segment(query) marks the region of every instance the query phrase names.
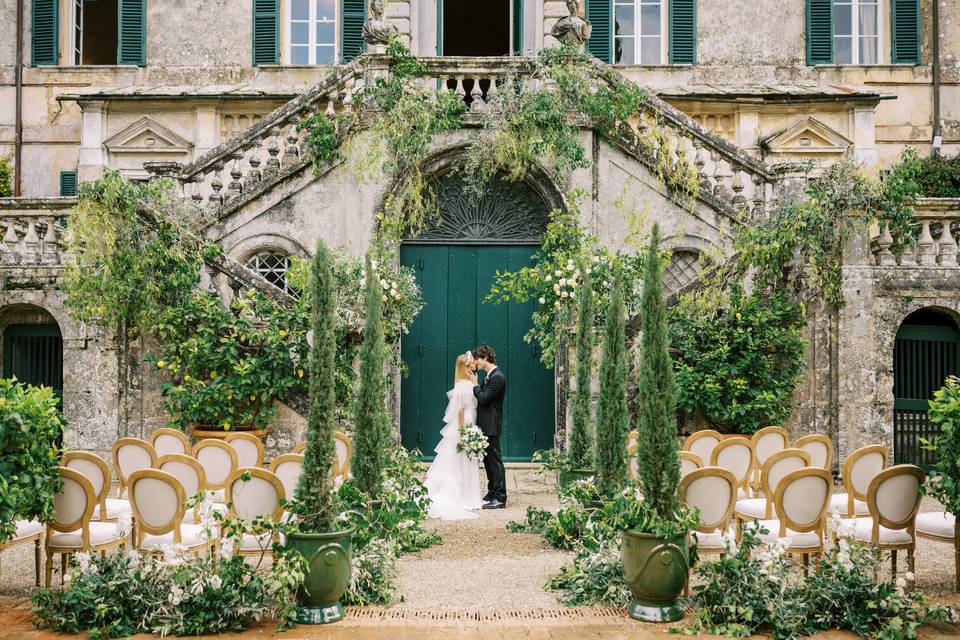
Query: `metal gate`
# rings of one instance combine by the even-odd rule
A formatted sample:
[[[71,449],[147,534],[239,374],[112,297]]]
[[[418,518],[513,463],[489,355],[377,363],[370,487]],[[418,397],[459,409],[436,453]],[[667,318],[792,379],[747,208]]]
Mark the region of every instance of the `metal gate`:
[[[63,365],[62,356],[63,352],[61,332],[56,324],[15,324],[7,326],[3,333],[3,378],[15,377],[19,383],[52,387],[60,401],[62,409]]]
[[[934,453],[924,448],[922,440],[931,441],[939,432],[939,428],[930,422],[928,412],[928,403],[934,392],[942,387],[947,376],[960,373],[958,366],[960,351],[960,333],[955,327],[945,326],[904,324],[900,327],[895,340],[894,357],[894,464],[910,463],[929,469],[937,462]]]

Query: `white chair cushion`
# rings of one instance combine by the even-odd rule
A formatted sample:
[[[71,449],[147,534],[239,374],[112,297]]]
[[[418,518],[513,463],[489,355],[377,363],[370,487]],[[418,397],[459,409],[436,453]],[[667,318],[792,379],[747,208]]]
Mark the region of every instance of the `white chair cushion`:
[[[198,523],[198,518],[195,516],[194,509],[189,508],[184,512],[183,524],[194,524]],[[211,505],[211,510],[219,512],[225,516],[228,510],[227,505],[222,503],[215,503]]]
[[[911,536],[906,529],[895,530],[887,528],[881,525],[879,528],[879,540],[880,544],[910,544],[912,540]],[[871,543],[872,539],[872,531],[873,523],[872,518],[858,518],[854,524],[853,535],[856,540]]]
[[[183,524],[180,529],[181,535],[181,544],[190,549],[209,543],[203,533],[203,529],[200,525],[190,524]],[[162,535],[145,535],[140,545],[141,549],[148,551],[154,550],[158,548],[162,545],[174,545],[174,532],[170,532]],[[214,533],[214,540],[216,537],[216,533]]]
[[[110,522],[90,522],[89,526],[91,546],[96,546],[126,539],[129,534],[117,535],[117,524]],[[63,547],[80,549],[82,545],[82,531],[80,529],[70,532],[50,532],[48,545],[52,547]]]
[[[737,494],[737,500],[748,499],[753,497],[752,491],[746,488],[739,488]]]
[[[15,533],[13,537],[9,542],[15,542],[20,539],[27,538],[43,531],[44,526],[41,522],[33,520],[17,520],[15,523]]]
[[[843,516],[848,517],[869,515],[869,509],[866,502],[854,499],[854,514],[848,513],[848,493],[839,493],[832,496],[828,510],[828,514],[837,511]]]
[[[819,535],[815,532],[797,532],[787,529],[786,533],[786,537],[789,543],[789,550],[800,550],[808,548],[816,548],[821,546],[821,540]],[[768,530],[769,533],[759,535],[760,540],[767,544],[775,544],[779,538],[780,524],[779,520],[772,519],[770,520],[760,520],[759,525]],[[754,528],[754,523],[748,523],[744,526]]]
[[[258,535],[246,533],[243,536],[239,551],[270,551],[272,548],[272,534],[268,533]],[[284,542],[281,534],[280,544]]]
[[[106,503],[107,520],[116,520],[125,509],[131,509],[129,501],[125,499],[107,498]],[[92,519],[95,520],[100,520],[100,506],[98,503],[93,512]]]
[[[917,532],[953,540],[955,533],[956,520],[954,514],[944,511],[939,512],[933,512],[921,513],[916,516],[915,528]]]
[[[748,498],[744,499],[737,499],[735,507],[735,514],[752,519],[754,518],[763,519],[766,515],[765,511],[767,502],[765,498]]]
[[[693,531],[691,535],[695,537],[698,551],[708,551],[712,552],[719,551],[724,551],[726,547],[723,541],[722,535],[720,531],[708,532]],[[732,538],[736,534],[731,530],[726,533]]]
[[[212,500],[216,502],[222,503],[226,501],[225,493],[225,489],[215,490],[210,492],[212,496]]]

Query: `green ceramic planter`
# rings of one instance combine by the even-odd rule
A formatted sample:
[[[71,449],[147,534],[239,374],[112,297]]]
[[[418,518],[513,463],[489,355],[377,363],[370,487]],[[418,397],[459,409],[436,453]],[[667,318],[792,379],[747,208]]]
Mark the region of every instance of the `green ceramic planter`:
[[[558,488],[562,490],[567,488],[571,484],[579,480],[583,480],[595,476],[596,472],[592,469],[576,469],[572,470],[561,470],[558,475]]]
[[[629,530],[622,533],[622,559],[625,577],[634,597],[630,610],[631,618],[651,622],[670,622],[680,619],[683,614],[683,607],[676,601],[688,579],[688,552],[686,536],[668,540],[649,534]]]
[[[308,624],[325,624],[341,620],[345,614],[339,600],[350,584],[351,574],[351,530],[329,533],[308,533],[294,532],[287,535],[286,544],[301,553],[307,561],[307,571],[305,580],[297,595],[299,604],[296,622]]]

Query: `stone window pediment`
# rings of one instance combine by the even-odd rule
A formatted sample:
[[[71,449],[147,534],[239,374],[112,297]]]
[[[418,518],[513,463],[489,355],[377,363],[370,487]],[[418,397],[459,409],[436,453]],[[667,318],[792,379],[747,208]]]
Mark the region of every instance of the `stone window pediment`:
[[[813,117],[807,117],[779,133],[765,139],[762,144],[773,154],[796,155],[806,155],[810,154],[825,155],[841,155],[854,145],[852,141],[827,125]]]
[[[182,155],[189,154],[193,146],[189,141],[158,122],[149,116],[144,116],[135,122],[106,140],[103,144],[111,154],[165,154]]]

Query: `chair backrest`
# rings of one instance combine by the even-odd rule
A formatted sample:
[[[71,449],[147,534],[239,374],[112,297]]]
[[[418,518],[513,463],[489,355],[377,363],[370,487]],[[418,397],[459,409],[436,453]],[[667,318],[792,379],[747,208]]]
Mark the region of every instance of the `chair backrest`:
[[[702,458],[696,454],[689,451],[679,451],[680,459],[681,477],[684,477],[694,470],[698,469],[704,466]]]
[[[877,474],[870,483],[867,494],[867,502],[876,532],[879,524],[889,529],[908,529],[912,533],[916,515],[920,505],[921,497],[920,490],[927,476],[918,466],[903,464],[884,469]]]
[[[119,483],[119,497],[123,496],[128,486],[127,478],[135,471],[142,469],[154,468],[157,464],[158,456],[152,445],[147,441],[137,438],[120,438],[112,447],[113,460]]]
[[[296,487],[300,476],[302,472],[304,457],[302,454],[284,454],[276,457],[271,463],[270,469],[280,480],[283,485],[287,501],[291,499],[295,496]]]
[[[349,476],[350,462],[353,450],[352,440],[345,434],[338,432],[334,432],[334,441],[339,467],[338,474],[345,479]]]
[[[822,535],[825,530],[825,515],[830,503],[833,486],[833,477],[827,470],[813,467],[805,467],[786,474],[778,484],[774,497],[774,505],[780,525],[779,536],[784,537],[787,529],[800,533],[804,532],[819,531]]]
[[[48,523],[48,527],[56,531],[67,532],[82,530],[83,548],[89,548],[89,524],[93,511],[97,504],[96,494],[90,481],[84,474],[77,470],[61,466],[59,470],[62,481],[62,486],[59,492],[54,496],[52,520]]]
[[[627,446],[627,467],[629,479],[636,481],[638,480],[638,466],[637,451],[638,447],[636,443],[634,443]]]
[[[224,440],[236,449],[237,457],[238,467],[259,467],[263,465],[265,454],[265,448],[262,441],[252,434],[239,432],[234,432],[225,436]]]
[[[158,469],[142,469],[133,473],[128,480],[131,507],[136,521],[136,534],[135,545],[139,546],[145,534],[160,535],[173,532],[174,544],[182,541],[180,529],[184,514],[186,498],[184,488],[174,475]]]
[[[682,448],[684,451],[688,451],[700,457],[707,464],[712,458],[713,449],[724,439],[723,435],[716,431],[709,429],[697,431],[686,438]]]
[[[247,520],[262,516],[278,522],[284,511],[279,501],[286,497],[283,484],[276,474],[258,467],[241,467],[230,474],[226,484],[226,497],[230,515]]]
[[[856,450],[849,455],[843,465],[843,480],[849,496],[850,504],[855,499],[863,501],[867,501],[867,492],[872,481],[887,465],[889,454],[887,447],[882,445],[869,445]]]
[[[307,443],[304,441],[296,444],[294,448],[290,453],[299,454],[304,454],[307,446]]]
[[[803,449],[789,448],[777,452],[769,456],[762,469],[761,480],[764,494],[768,499],[775,494],[778,484],[788,473],[811,465],[810,456]]]
[[[101,519],[106,519],[106,499],[112,486],[112,478],[108,464],[100,457],[92,453],[84,451],[70,451],[63,454],[61,466],[78,471],[84,475],[90,482],[101,510],[100,515]]]
[[[726,469],[714,466],[708,466],[693,470],[680,479],[681,500],[691,509],[696,508],[700,509],[698,531],[705,532],[712,532],[717,529],[726,530],[735,508],[738,483],[733,473]]]
[[[159,457],[170,454],[180,454],[189,455],[191,449],[191,445],[187,436],[182,432],[178,430],[170,428],[158,428],[153,431],[150,436],[150,442]]]
[[[828,436],[820,434],[810,434],[797,439],[792,446],[805,451],[810,455],[811,461],[811,466],[831,470],[833,462],[834,452],[832,440]]]
[[[175,476],[183,488],[185,496],[189,498],[197,494],[201,491],[205,491],[207,486],[205,470],[198,460],[188,455],[180,454],[167,454],[159,458],[158,469]]]
[[[639,435],[637,430],[631,430],[628,434],[627,443],[628,449],[630,445],[636,444],[638,439]]]
[[[745,487],[748,481],[753,462],[753,451],[749,438],[737,436],[724,439],[715,446],[711,454],[710,466],[718,466],[730,470],[737,480],[738,487]]]
[[[773,454],[789,447],[789,434],[784,428],[777,426],[768,426],[757,431],[751,438],[751,445],[754,451],[754,459],[757,467],[761,468],[768,458]]]
[[[224,441],[212,439],[203,439],[196,443],[191,451],[193,456],[203,466],[208,490],[216,490],[225,488],[227,479],[233,471],[238,468],[238,464],[236,450]]]

